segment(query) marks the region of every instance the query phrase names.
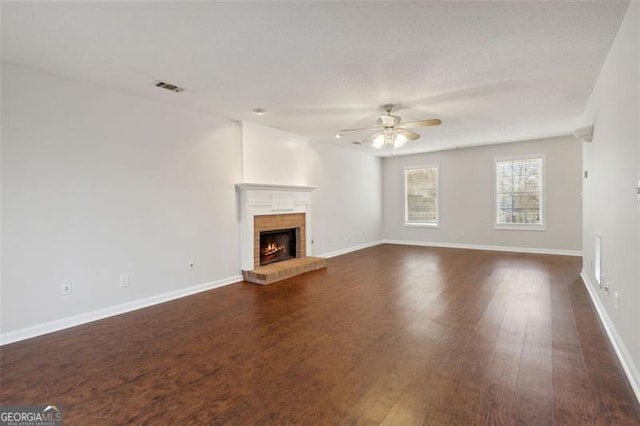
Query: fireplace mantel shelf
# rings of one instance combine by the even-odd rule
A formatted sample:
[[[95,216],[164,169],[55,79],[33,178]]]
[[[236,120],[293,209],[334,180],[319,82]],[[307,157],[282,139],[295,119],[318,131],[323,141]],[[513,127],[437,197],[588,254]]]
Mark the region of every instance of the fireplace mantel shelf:
[[[317,188],[314,186],[293,185],[273,184],[251,183],[237,183],[236,187],[241,190],[253,190],[276,191],[305,192],[309,192]]]

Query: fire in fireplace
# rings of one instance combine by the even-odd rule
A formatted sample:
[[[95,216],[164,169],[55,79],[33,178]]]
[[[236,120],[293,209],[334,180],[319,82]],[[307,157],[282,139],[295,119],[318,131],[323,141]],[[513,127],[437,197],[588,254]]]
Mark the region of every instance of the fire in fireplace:
[[[260,232],[260,265],[264,265],[296,257],[296,252],[297,248],[296,243],[296,231],[295,227],[290,229],[274,230]]]

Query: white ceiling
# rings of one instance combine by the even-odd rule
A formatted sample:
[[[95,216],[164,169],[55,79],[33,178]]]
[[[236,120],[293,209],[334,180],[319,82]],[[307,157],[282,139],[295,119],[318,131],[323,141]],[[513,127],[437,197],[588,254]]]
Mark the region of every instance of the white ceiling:
[[[351,145],[351,140],[367,137],[368,132],[356,133],[337,141],[334,134],[341,128],[373,126],[383,103],[401,104],[396,113],[406,121],[440,117],[442,126],[418,129],[423,138],[405,145],[401,153],[423,152],[454,147],[530,139],[570,133],[581,124],[580,118],[601,67],[629,3],[616,1],[414,2],[2,2],[2,60],[62,74],[132,93],[235,119],[247,120],[328,142],[366,151],[371,147]],[[178,95],[152,86],[159,79],[187,88]],[[256,107],[267,108],[269,114],[258,117],[250,112]]]

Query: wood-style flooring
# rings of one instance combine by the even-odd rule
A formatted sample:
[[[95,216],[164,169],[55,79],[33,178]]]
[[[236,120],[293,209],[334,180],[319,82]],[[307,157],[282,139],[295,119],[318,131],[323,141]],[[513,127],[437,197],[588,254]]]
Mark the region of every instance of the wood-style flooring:
[[[384,245],[330,259],[328,269],[316,271],[268,286],[240,283],[0,348],[1,404],[56,404],[63,407],[66,425],[137,424],[270,424],[509,425],[640,424],[640,408],[605,335],[579,275],[581,259],[575,257]]]

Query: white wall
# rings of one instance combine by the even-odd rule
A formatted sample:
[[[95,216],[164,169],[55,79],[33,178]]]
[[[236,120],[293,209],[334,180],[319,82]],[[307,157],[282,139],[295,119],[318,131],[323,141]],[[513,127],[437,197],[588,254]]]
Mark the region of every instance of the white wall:
[[[309,185],[318,186],[312,193],[312,235],[314,255],[335,255],[358,247],[362,247],[376,243],[381,239],[382,220],[381,211],[381,160],[374,156],[347,149],[314,142],[310,142],[307,147],[307,180]]]
[[[391,157],[383,159],[383,236],[385,240],[403,241],[439,245],[462,246],[497,247],[550,252],[579,252],[581,248],[581,145],[572,137],[565,137],[479,147],[407,156]],[[546,231],[494,230],[494,158],[528,155],[544,154],[545,190]],[[439,228],[412,227],[404,225],[404,167],[427,165],[439,164],[440,221]]]
[[[606,60],[590,99],[584,122],[594,124],[594,134],[593,143],[583,143],[584,167],[590,175],[584,182],[584,218],[583,239],[584,253],[583,268],[587,284],[614,341],[640,400],[640,306],[640,203],[635,193],[635,189],[640,173],[640,4],[632,1]],[[595,233],[602,234],[602,273],[611,290],[607,293],[596,284],[593,265]],[[615,293],[619,293],[618,308],[615,307]]]
[[[15,341],[235,281],[240,280],[239,216],[235,184],[241,182],[318,186],[312,197],[312,234],[315,255],[334,255],[378,242],[381,234],[381,160],[355,151],[311,143],[306,138],[251,123],[240,123],[122,93],[73,79],[2,63],[2,209],[0,342]],[[287,170],[271,161],[260,163],[259,159],[271,159],[279,153],[295,165]],[[72,295],[60,296],[60,285],[68,280],[72,285]],[[129,274],[130,287],[119,287],[120,274]],[[190,260],[195,260],[195,270],[187,268]]]
[[[242,123],[242,181],[248,183],[257,183],[295,185],[305,185],[305,151],[308,138],[246,121]]]
[[[228,120],[163,104],[70,79],[2,63],[2,229],[2,298],[1,331],[3,335],[27,328],[210,282],[237,278],[239,271],[239,244],[235,184],[241,180],[241,133],[239,124]],[[72,295],[60,296],[60,286],[63,281],[72,282]],[[130,287],[119,288],[119,275],[130,274]],[[195,260],[195,271],[188,270],[188,260]]]

